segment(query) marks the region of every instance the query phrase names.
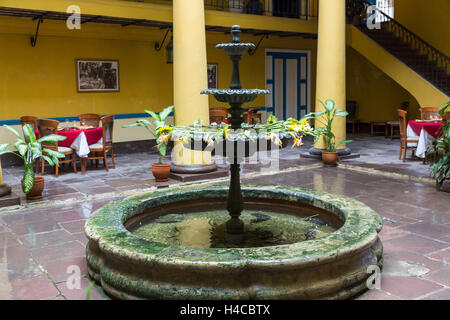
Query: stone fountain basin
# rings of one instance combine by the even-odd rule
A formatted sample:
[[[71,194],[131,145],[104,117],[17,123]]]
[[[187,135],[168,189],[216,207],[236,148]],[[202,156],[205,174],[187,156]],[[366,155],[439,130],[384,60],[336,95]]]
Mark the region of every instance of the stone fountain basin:
[[[308,215],[312,210],[319,213],[320,218],[337,227],[336,231],[323,238],[285,245],[257,248],[220,249],[216,248],[200,249],[151,242],[135,236],[127,230],[126,225],[147,218],[149,213],[156,217],[168,214],[182,208],[187,213],[203,207],[225,207],[228,186],[210,185],[199,187],[185,187],[157,191],[108,204],[95,212],[86,223],[85,232],[89,240],[86,250],[89,275],[99,283],[109,295],[121,299],[342,299],[351,297],[366,290],[366,280],[369,276],[368,267],[372,265],[382,266],[382,246],[378,236],[382,223],[377,213],[362,203],[347,197],[307,189],[282,186],[242,185],[245,208],[259,208],[297,215]]]

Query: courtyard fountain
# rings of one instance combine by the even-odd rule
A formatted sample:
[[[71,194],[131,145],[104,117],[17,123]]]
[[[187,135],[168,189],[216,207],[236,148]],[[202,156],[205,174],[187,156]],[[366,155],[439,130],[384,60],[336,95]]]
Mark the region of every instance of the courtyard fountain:
[[[374,211],[354,199],[319,191],[276,185],[240,185],[240,167],[243,159],[261,151],[287,146],[292,135],[281,132],[276,136],[260,133],[240,134],[244,103],[254,101],[258,95],[269,94],[267,90],[252,90],[242,89],[239,72],[239,63],[244,53],[255,45],[240,42],[240,27],[232,26],[232,43],[216,45],[230,56],[233,66],[233,71],[230,89],[203,90],[202,94],[212,94],[218,101],[230,103],[230,121],[233,132],[222,140],[210,138],[201,132],[193,135],[186,147],[197,150],[206,150],[211,147],[226,158],[230,164],[230,186],[218,185],[188,186],[155,191],[108,204],[94,213],[88,221],[85,228],[89,241],[86,252],[89,273],[111,296],[121,299],[340,299],[351,297],[366,289],[367,269],[372,265],[382,266],[382,246],[377,234],[381,229],[381,220]]]

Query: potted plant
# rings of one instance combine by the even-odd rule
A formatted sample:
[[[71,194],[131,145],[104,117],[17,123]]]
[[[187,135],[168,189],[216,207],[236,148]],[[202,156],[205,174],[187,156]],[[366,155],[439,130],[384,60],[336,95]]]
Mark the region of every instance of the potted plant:
[[[167,181],[170,171],[170,163],[162,163],[162,158],[166,155],[169,142],[173,131],[173,127],[165,123],[167,118],[173,110],[175,106],[169,106],[162,111],[158,114],[151,111],[145,110],[145,112],[149,114],[153,121],[153,123],[146,119],[140,119],[136,121],[136,123],[124,126],[124,128],[133,127],[144,127],[151,135],[155,137],[158,151],[159,155],[159,159],[158,163],[152,163],[152,172],[157,182],[162,182]]]
[[[447,182],[447,186],[449,184],[450,176],[450,120],[448,116],[450,109],[450,101],[449,101],[441,105],[440,115],[441,115],[443,119],[443,125],[441,129],[441,135],[437,138],[433,140],[427,153],[432,159],[430,165],[432,169],[432,176],[436,179],[437,185],[438,190],[450,192],[450,187],[444,188],[444,182]]]
[[[325,165],[336,165],[339,160],[338,153],[336,150],[336,145],[335,136],[332,130],[332,125],[335,117],[347,117],[349,112],[335,108],[335,103],[332,99],[327,99],[324,104],[321,100],[320,103],[324,106],[324,111],[309,114],[304,118],[309,119],[313,119],[323,125],[323,127],[315,128],[318,135],[316,139],[321,136],[323,136],[326,147],[322,152],[322,159]],[[345,140],[340,143],[348,143],[353,142],[350,140]]]
[[[13,145],[16,151],[9,150],[10,143],[0,144],[0,155],[11,153],[23,159],[25,167],[24,174],[22,180],[22,189],[28,200],[33,200],[42,198],[42,194],[44,189],[44,177],[35,177],[34,168],[34,164],[36,159],[41,157],[52,166],[60,164],[58,158],[65,158],[64,154],[57,151],[42,147],[41,143],[51,144],[56,146],[58,141],[62,141],[66,139],[66,137],[54,134],[43,137],[37,140],[33,129],[29,124],[25,124],[22,129],[25,141],[15,129],[6,125],[4,127],[12,132],[17,136],[17,140]]]

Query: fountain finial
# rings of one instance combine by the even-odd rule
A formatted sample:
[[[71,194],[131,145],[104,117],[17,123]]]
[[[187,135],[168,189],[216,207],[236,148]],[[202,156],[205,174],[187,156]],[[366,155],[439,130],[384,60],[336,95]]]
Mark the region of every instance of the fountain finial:
[[[240,26],[238,25],[233,25],[232,28],[231,32],[232,34],[232,43],[240,43],[240,32],[241,34]]]

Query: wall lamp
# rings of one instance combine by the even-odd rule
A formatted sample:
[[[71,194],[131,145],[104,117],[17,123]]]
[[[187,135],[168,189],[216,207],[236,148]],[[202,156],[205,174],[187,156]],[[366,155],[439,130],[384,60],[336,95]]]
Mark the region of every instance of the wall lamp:
[[[173,64],[173,34],[171,34],[171,38],[167,45],[166,46],[167,62],[165,63],[169,64]],[[157,42],[155,44],[155,50],[157,51],[161,51],[168,36],[169,32],[172,32],[172,28],[167,28],[167,30],[161,43]]]

